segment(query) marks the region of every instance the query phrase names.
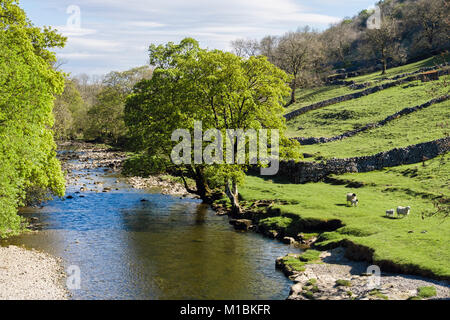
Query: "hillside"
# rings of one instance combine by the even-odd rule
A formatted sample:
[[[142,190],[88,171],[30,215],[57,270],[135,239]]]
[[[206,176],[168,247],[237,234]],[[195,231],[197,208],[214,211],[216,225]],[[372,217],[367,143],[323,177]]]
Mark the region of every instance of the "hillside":
[[[296,238],[299,232],[323,232],[323,222],[327,222],[331,232],[322,233],[316,243],[316,247],[329,248],[345,243],[359,249],[359,258],[372,259],[386,271],[398,271],[441,278],[450,279],[450,237],[449,232],[450,220],[442,213],[429,217],[436,210],[435,203],[447,209],[450,196],[450,159],[448,154],[424,162],[400,166],[377,171],[329,176],[327,180],[317,183],[293,184],[289,178],[279,177],[275,179],[250,176],[241,191],[243,199],[250,205],[258,200],[271,200],[275,203],[270,211],[259,218],[259,228],[269,233],[275,231],[279,239],[287,236]],[[305,145],[301,149],[308,157],[303,161],[320,162],[328,159],[366,156],[449,136],[450,102],[446,97],[450,93],[448,85],[450,75],[443,75],[439,81],[424,82],[416,80],[356,99],[335,104],[305,113],[287,122],[290,137],[331,137],[388,119],[380,125],[334,142]],[[300,102],[290,107],[288,111],[355,91],[345,86],[332,85],[296,92]],[[391,81],[392,77],[402,78],[405,74],[416,73],[423,67],[431,67],[437,58],[430,59],[390,70],[387,75],[382,77],[377,73],[350,79],[358,83]],[[411,215],[402,219],[386,218],[385,211],[398,206],[412,206]],[[355,192],[360,202],[357,208],[346,207],[345,194]],[[438,97],[442,98],[441,102],[427,104],[418,109],[408,109],[408,113],[398,116],[394,115],[404,109],[418,106]]]

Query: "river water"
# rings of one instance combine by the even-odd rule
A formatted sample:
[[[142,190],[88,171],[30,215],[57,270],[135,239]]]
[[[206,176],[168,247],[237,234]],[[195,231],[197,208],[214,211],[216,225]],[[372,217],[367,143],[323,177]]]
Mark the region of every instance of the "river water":
[[[50,201],[40,208],[27,209],[22,212],[23,216],[39,218],[45,227],[38,233],[23,235],[9,240],[8,243],[44,251],[62,258],[65,267],[78,266],[81,272],[81,289],[70,291],[73,299],[257,299],[286,299],[292,284],[283,274],[275,269],[276,258],[298,250],[253,233],[236,232],[229,224],[226,217],[219,217],[207,206],[201,204],[198,200],[186,199],[133,189],[120,178],[106,173],[103,168],[82,170],[72,173],[78,177],[78,182],[68,187],[66,197],[72,195],[73,199],[57,199]],[[102,193],[98,183],[111,188],[112,192]],[[89,191],[78,193],[84,183]]]

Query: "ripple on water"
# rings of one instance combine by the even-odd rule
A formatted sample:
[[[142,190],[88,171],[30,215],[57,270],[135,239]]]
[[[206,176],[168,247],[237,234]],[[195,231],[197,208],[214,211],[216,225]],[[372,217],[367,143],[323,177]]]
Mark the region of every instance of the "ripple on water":
[[[224,217],[216,216],[212,210],[195,200],[189,200],[158,194],[150,194],[140,190],[134,190],[117,181],[117,177],[108,176],[101,170],[81,170],[75,173],[80,176],[78,184],[86,184],[88,189],[98,187],[94,182],[101,181],[103,185],[114,187],[112,192],[86,192],[83,199],[77,193],[79,186],[68,187],[68,194],[74,199],[57,199],[49,202],[41,209],[26,210],[24,214],[40,218],[46,227],[42,232],[22,236],[12,239],[10,243],[24,245],[49,252],[64,259],[66,266],[77,265],[81,268],[81,290],[72,291],[74,299],[284,299],[288,296],[291,283],[282,273],[275,270],[275,258],[296,250],[275,241],[266,239],[257,234],[235,232]],[[142,202],[143,197],[148,201]]]

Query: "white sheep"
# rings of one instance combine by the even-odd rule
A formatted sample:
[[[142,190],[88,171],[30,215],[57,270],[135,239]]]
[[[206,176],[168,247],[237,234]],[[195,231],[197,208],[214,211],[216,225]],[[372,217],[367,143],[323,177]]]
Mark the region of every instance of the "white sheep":
[[[354,193],[348,193],[347,196],[347,205],[349,205],[349,203],[352,205],[356,204],[356,206],[358,202],[357,197],[358,196]]]
[[[358,207],[356,206],[358,206],[359,200],[356,198],[354,198],[351,202],[352,206]]]
[[[410,206],[406,207],[399,206],[397,209],[397,215],[400,216],[406,217],[407,216],[410,214],[411,207]]]
[[[392,218],[394,218],[395,212],[395,210],[393,209],[388,210],[386,212],[386,216]]]

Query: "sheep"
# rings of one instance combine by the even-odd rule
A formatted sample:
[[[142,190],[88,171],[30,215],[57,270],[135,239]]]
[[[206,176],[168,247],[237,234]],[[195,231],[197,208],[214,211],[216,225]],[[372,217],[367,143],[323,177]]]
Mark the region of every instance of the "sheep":
[[[397,209],[397,215],[400,216],[406,217],[407,216],[410,214],[411,207],[410,206],[406,207],[399,206]]]
[[[347,204],[348,206],[350,202],[351,205],[353,205],[355,200],[357,201],[357,195],[354,193],[348,193],[347,196]],[[356,203],[357,205],[357,202]]]
[[[392,218],[394,218],[395,212],[395,210],[393,209],[388,210],[386,212],[386,216]]]
[[[360,201],[356,198],[352,199],[351,202],[352,206],[353,206],[357,207],[359,202]]]

